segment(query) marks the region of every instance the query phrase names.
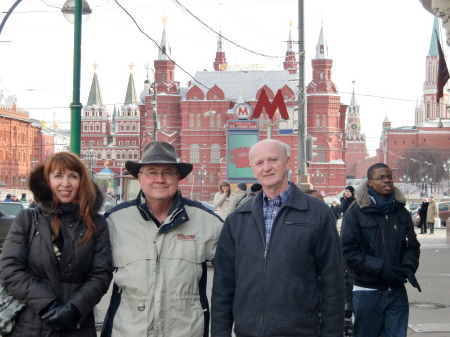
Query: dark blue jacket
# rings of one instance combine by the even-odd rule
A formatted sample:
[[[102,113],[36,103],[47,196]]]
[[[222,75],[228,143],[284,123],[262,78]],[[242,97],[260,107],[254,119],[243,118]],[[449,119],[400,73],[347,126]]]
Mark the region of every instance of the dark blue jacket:
[[[306,194],[293,184],[289,201],[279,210],[274,222],[268,249],[265,253],[263,207],[263,193],[260,193],[227,217],[218,243],[214,266],[214,280],[212,296],[212,337],[231,336],[232,327],[234,322],[236,336],[256,337],[271,336],[318,336],[320,328],[321,336],[337,337],[343,335],[345,287],[344,283],[342,250],[334,216],[328,206],[323,202]],[[319,302],[321,306],[322,318],[319,326]]]

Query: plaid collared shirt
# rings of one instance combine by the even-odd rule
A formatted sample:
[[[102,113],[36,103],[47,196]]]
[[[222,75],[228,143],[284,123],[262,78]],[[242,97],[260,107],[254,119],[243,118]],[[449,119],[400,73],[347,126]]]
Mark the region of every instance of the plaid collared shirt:
[[[263,191],[263,212],[265,232],[265,238],[266,250],[268,249],[271,232],[273,223],[276,216],[280,209],[288,200],[290,196],[291,192],[291,187],[290,182],[287,189],[279,195],[275,196],[273,199],[269,198]]]

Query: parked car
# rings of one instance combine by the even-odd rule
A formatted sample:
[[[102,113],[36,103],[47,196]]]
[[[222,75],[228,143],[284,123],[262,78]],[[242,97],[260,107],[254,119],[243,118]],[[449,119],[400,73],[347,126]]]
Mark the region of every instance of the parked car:
[[[441,226],[444,227],[446,226],[446,222],[447,220],[450,216],[450,201],[446,201],[444,202],[440,202],[438,203],[439,217],[441,222]],[[417,212],[413,215],[413,221],[414,225],[418,227],[419,226],[420,218]]]
[[[9,215],[11,215],[16,216],[22,209],[26,209],[29,207],[29,203],[21,202],[0,202],[0,211],[1,211]]]
[[[210,204],[205,202],[201,202],[202,205],[208,209],[216,213],[217,215],[218,210],[217,208]]]
[[[9,215],[1,211],[0,212],[0,252],[1,252],[3,245],[11,225],[15,218],[15,216],[13,215]]]

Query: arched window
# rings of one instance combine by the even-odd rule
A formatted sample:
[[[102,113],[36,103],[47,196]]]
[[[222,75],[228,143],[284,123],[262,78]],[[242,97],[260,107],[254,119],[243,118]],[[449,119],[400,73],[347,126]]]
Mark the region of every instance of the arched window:
[[[124,127],[123,123],[120,123],[120,131],[124,132],[122,131],[124,131]]]
[[[138,150],[134,150],[133,153],[133,159],[136,160],[138,159]]]
[[[317,162],[326,162],[326,153],[325,146],[323,145],[318,145],[317,148]]]
[[[106,153],[106,159],[109,160],[111,159],[111,150],[107,150]]]
[[[222,127],[221,122],[221,115],[219,112],[216,116],[216,126],[219,131]]]
[[[189,130],[194,130],[194,114],[190,114],[189,117]]]
[[[201,128],[201,114],[197,114],[196,118],[197,117],[196,123],[197,121],[197,130],[200,130]]]
[[[83,130],[84,132],[88,132],[88,123],[84,122],[86,123],[83,123]]]
[[[97,122],[95,124],[95,130],[96,132],[100,132],[100,124],[101,123]]]
[[[213,163],[219,163],[220,161],[220,146],[217,144],[212,144],[210,150],[210,162]]]
[[[130,125],[128,122],[126,125],[126,130],[127,132],[130,131]]]
[[[324,114],[322,116],[322,131],[326,131],[327,125],[327,116],[328,115]]]
[[[130,150],[128,152],[128,159],[131,160],[133,159],[133,152],[134,151]]]
[[[95,123],[91,122],[89,124],[89,130],[90,132],[94,132],[94,124]]]
[[[210,130],[214,130],[214,115],[211,116],[207,118],[209,118]]]
[[[102,151],[101,150],[97,150],[96,152],[97,156],[97,161],[102,160]]]
[[[320,115],[317,114],[316,117],[316,130],[319,131],[320,129]]]
[[[200,162],[199,157],[199,145],[195,144],[192,144],[190,147],[190,162],[193,163],[198,163]]]
[[[135,133],[136,129],[136,123],[133,122],[132,125],[132,131],[134,131]]]

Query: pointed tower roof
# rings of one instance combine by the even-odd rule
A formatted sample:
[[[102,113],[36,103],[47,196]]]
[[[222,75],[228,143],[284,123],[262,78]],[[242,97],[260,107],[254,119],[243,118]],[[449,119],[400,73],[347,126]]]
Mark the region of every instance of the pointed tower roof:
[[[289,52],[292,52],[293,50],[293,45],[291,33],[291,28],[289,31],[289,35],[287,43],[287,50],[285,51]]]
[[[94,66],[95,71],[94,74],[88,98],[87,105],[94,105],[101,106],[103,105],[101,92],[96,71],[97,66]]]
[[[357,106],[357,102],[356,97],[355,90],[353,87],[353,90],[351,100],[350,106],[355,107]]]
[[[130,71],[130,73],[126,95],[124,103],[124,105],[132,105],[130,104],[138,105],[138,102],[135,87],[133,75]],[[129,65],[131,71],[134,66],[133,64],[132,64]]]
[[[158,60],[169,60],[170,54],[171,54],[171,50],[167,36],[166,29],[166,23],[168,19],[168,17],[164,15],[162,18],[162,22],[164,23],[164,27],[160,45],[160,48],[158,54]]]
[[[429,52],[428,56],[437,56],[438,54],[438,49],[436,36],[436,32],[437,32],[441,45],[443,45],[442,40],[441,34],[441,30],[438,17],[434,17],[433,27],[431,37]]]
[[[219,37],[217,43],[217,51],[215,52],[223,52],[223,41],[222,39],[221,28],[219,32]]]
[[[325,39],[324,32],[323,21],[323,19],[321,23],[321,28],[318,43],[316,47],[316,54],[315,59],[329,59],[328,52],[328,46]]]
[[[388,121],[388,117],[387,114],[384,120],[384,122],[388,122],[389,120]]]

